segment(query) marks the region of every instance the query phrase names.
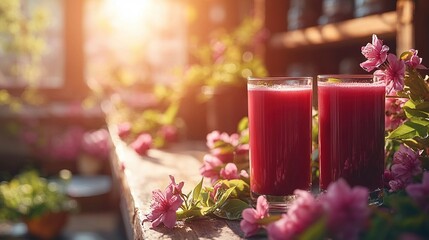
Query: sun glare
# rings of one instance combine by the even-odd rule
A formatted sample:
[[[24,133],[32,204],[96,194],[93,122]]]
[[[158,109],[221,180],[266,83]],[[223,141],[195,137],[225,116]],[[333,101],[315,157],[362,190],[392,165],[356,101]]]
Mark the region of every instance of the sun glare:
[[[153,0],[107,0],[105,4],[105,8],[106,14],[109,17],[111,25],[116,29],[121,29],[121,31],[136,31],[139,29],[141,29],[144,22],[151,17],[152,12],[151,10],[153,6],[154,2]]]

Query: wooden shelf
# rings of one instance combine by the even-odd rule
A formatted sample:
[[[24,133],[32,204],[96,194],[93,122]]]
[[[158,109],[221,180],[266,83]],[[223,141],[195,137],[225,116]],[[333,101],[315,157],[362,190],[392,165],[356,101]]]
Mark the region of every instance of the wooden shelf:
[[[321,26],[316,26],[298,30],[291,31],[275,34],[271,39],[270,43],[273,47],[286,49],[290,49],[307,46],[317,46],[344,41],[367,37],[369,37],[374,33],[379,35],[388,34],[396,35],[397,29],[398,15],[396,11],[389,12],[348,20],[342,22],[329,24]]]

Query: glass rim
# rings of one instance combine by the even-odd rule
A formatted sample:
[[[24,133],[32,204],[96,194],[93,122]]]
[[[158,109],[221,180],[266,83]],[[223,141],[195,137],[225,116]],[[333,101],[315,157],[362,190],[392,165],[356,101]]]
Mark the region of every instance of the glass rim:
[[[301,77],[281,76],[269,76],[267,77],[248,77],[247,80],[250,81],[274,81],[291,80],[311,80],[311,81],[315,78],[307,76]]]
[[[375,77],[371,74],[324,74],[320,75],[317,75],[317,79],[332,78],[341,78],[358,79],[364,79],[373,78]]]

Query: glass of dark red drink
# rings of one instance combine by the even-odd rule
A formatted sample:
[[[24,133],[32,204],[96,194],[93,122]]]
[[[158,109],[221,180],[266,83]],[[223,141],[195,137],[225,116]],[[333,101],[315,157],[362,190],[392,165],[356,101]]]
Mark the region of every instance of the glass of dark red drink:
[[[248,103],[250,146],[250,185],[252,198],[255,202],[259,195],[264,195],[269,202],[270,212],[281,212],[286,211],[290,201],[294,199],[294,189],[309,190],[311,184],[310,167],[311,159],[312,99],[312,77],[267,77],[265,78],[248,78]]]
[[[330,183],[340,178],[344,179],[352,186],[360,185],[368,188],[371,193],[370,203],[379,204],[382,200],[383,174],[384,169],[385,107],[385,82],[374,80],[373,75],[318,75],[318,83],[319,143],[320,190],[325,191]]]

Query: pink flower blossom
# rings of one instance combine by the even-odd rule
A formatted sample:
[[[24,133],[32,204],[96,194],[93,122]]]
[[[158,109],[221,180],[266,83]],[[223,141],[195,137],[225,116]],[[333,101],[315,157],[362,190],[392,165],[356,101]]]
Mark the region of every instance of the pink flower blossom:
[[[270,239],[294,239],[324,214],[324,209],[320,202],[315,199],[309,192],[301,190],[295,190],[294,194],[298,197],[291,205],[287,213],[282,215],[282,218],[278,221],[271,224],[267,226],[267,231]]]
[[[340,239],[357,239],[360,231],[362,230],[370,212],[368,206],[368,198],[369,194],[368,189],[359,186],[351,188],[344,179],[339,179],[339,180],[329,185],[326,193],[321,199],[328,215],[328,227],[334,237]]]
[[[394,180],[390,180],[388,184],[389,184],[390,190],[391,192],[401,190],[405,188],[406,186],[406,185],[402,180],[398,179],[392,179]]]
[[[220,170],[223,163],[219,158],[215,156],[210,154],[206,154],[203,158],[204,164],[201,166],[200,171],[201,175],[205,177],[210,178],[212,182],[214,182],[219,179]]]
[[[117,129],[119,137],[122,139],[126,138],[131,132],[132,127],[131,123],[127,122],[123,122],[125,123],[118,124]]]
[[[212,131],[211,133],[207,134],[206,138],[207,142],[206,141],[207,146],[209,149],[213,149],[216,147],[216,143],[219,141],[229,142],[229,135],[226,133],[222,133],[222,134],[218,131]]]
[[[409,67],[413,69],[427,69],[424,65],[420,64],[422,63],[422,57],[421,59],[418,55],[418,50],[412,49],[411,48],[408,52],[412,54],[408,56],[405,60],[405,64]]]
[[[54,135],[49,141],[49,142],[42,151],[44,152],[54,159],[63,160],[76,160],[81,151],[81,145],[83,134],[83,129],[79,127],[72,127],[68,129],[63,133]]]
[[[378,39],[376,35],[374,34],[373,33],[372,40],[372,44],[368,43],[366,46],[361,48],[362,55],[363,54],[367,59],[367,60],[359,65],[365,70],[369,72],[378,67],[386,61],[388,50],[389,52],[389,47],[385,45],[383,45],[383,41]]]
[[[143,133],[139,135],[136,140],[132,142],[130,146],[135,150],[138,154],[143,155],[147,154],[147,151],[151,148],[152,144],[152,139],[151,135],[146,133]]]
[[[94,131],[90,132],[86,132],[83,136],[82,143],[82,149],[88,154],[98,159],[103,160],[107,159],[110,151],[110,137],[109,132],[105,129],[101,129]]]
[[[223,185],[222,181],[219,181],[214,184],[213,189],[214,190],[210,191],[210,195],[211,199],[215,202],[217,201],[217,195],[220,189],[224,188],[224,183]]]
[[[177,127],[176,127],[172,125],[163,125],[159,131],[160,136],[161,136],[168,142],[173,142],[177,140]]]
[[[274,240],[290,240],[296,238],[296,232],[294,229],[294,221],[290,220],[290,217],[286,214],[282,214],[281,219],[276,221],[272,223],[267,226],[267,233],[269,237],[269,239]]]
[[[424,172],[423,176],[422,183],[411,184],[406,187],[406,191],[410,197],[414,199],[420,207],[421,206],[427,213],[429,210],[429,172]]]
[[[400,145],[399,150],[394,154],[391,169],[392,175],[395,180],[399,179],[404,183],[408,183],[413,179],[411,178],[422,172],[421,163],[419,159],[419,154],[415,152],[411,149],[403,145]]]
[[[257,232],[261,227],[260,223],[258,221],[268,216],[268,212],[269,206],[267,201],[265,197],[263,196],[259,196],[257,200],[257,204],[256,209],[250,208],[243,210],[242,215],[242,220],[240,223],[241,230],[243,231],[246,237],[252,236],[253,235],[257,233]]]
[[[179,184],[176,184],[174,176],[170,175],[169,176],[171,181],[167,188],[173,195],[178,195],[182,194],[182,189],[184,185],[184,182],[180,182]]]
[[[165,226],[169,228],[173,228],[177,220],[176,216],[176,212],[183,202],[183,200],[180,195],[182,194],[182,189],[185,182],[181,182],[177,185],[174,177],[170,175],[170,183],[167,187],[164,195],[160,190],[156,190],[152,192],[153,194],[150,209],[151,207],[151,212],[146,216],[148,220],[152,222],[152,227],[156,227],[162,222]]]
[[[210,133],[209,133],[206,138],[207,140],[206,144],[209,149],[214,149],[218,147],[218,144],[221,144],[222,142],[226,144],[230,144],[230,145],[234,146],[238,145],[239,141],[239,135],[235,133],[231,135],[229,135],[226,133],[225,132],[221,133],[218,131],[214,131]]]
[[[146,219],[152,222],[152,227],[155,227],[162,223],[169,228],[173,228],[177,222],[176,212],[181,205],[182,205],[183,201],[178,195],[171,194],[168,190],[165,195],[160,191],[162,190],[157,189],[152,192],[152,198],[150,207],[151,211],[150,213],[146,215]]]
[[[386,98],[385,105],[385,129],[388,130],[393,130],[395,129],[405,121],[406,117],[402,107],[403,107],[406,101],[406,99],[400,98]]]
[[[245,178],[249,178],[249,175],[247,171],[243,169],[242,171],[241,169],[240,175]]]
[[[233,163],[229,163],[225,165],[225,167],[220,170],[220,174],[221,178],[229,180],[234,179],[238,179],[240,178],[240,174],[238,172],[237,166]]]
[[[386,85],[387,92],[389,93],[394,89],[395,91],[399,91],[403,90],[404,86],[405,68],[405,63],[401,60],[397,59],[396,55],[392,54],[388,54],[387,58],[388,62],[386,69],[382,70],[378,70],[374,72],[374,75],[378,80],[385,81]]]

